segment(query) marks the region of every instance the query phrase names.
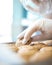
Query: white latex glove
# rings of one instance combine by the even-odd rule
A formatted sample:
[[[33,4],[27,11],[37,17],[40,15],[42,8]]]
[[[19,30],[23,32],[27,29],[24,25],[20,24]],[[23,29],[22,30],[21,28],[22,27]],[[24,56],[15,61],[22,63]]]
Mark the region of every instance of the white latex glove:
[[[22,41],[22,43],[26,44],[27,42],[30,38],[34,32],[40,31],[41,33],[41,35],[34,36],[33,39],[34,41],[39,40],[47,40],[52,38],[52,20],[46,19],[43,19],[39,20],[34,23],[28,28],[24,31],[18,36],[18,39],[21,39],[23,36],[24,38]]]

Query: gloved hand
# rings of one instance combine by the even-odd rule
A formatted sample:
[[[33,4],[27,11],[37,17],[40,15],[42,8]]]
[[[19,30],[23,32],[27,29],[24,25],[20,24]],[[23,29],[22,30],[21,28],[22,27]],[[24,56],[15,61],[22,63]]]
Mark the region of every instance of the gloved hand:
[[[42,33],[40,35],[34,36],[32,37],[34,41],[41,40],[47,40],[52,38],[52,20],[46,19],[41,19],[39,20],[38,20],[29,27],[24,31],[20,34],[19,34],[17,38],[19,39],[23,38],[22,43],[26,44],[27,42],[31,37],[34,32],[40,31]]]

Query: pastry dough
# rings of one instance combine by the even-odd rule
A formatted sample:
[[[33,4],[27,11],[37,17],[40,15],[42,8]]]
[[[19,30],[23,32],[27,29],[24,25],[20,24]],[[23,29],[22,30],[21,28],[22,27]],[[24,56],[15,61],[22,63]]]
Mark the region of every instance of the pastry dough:
[[[33,44],[41,44],[39,43],[47,45],[52,46],[52,40],[43,40],[45,41],[41,41],[31,42],[31,46]]]
[[[18,55],[23,59],[28,62],[39,62],[46,61],[46,60],[51,58],[52,60],[52,46],[47,44],[49,43],[50,45],[50,41],[52,45],[52,41],[50,40],[45,41],[41,41],[33,42],[32,44],[32,41],[31,43],[32,39],[29,40],[27,44],[23,45],[25,44],[22,44],[22,40],[20,40],[18,39],[16,43],[17,44],[9,44],[9,48],[15,52],[16,52],[17,56]]]
[[[23,43],[22,45],[22,40],[19,39],[15,42],[17,43],[15,44],[17,47],[25,45]]]
[[[19,50],[17,46],[14,44],[16,43],[12,44],[8,44],[10,49],[15,52],[17,52]]]
[[[18,53],[24,58],[24,59],[29,60],[29,59],[32,55],[37,53],[40,49],[46,46],[47,45],[41,44],[37,44],[33,46],[28,45],[20,46],[19,49]]]
[[[32,46],[40,50],[42,48],[48,46],[42,43],[37,43],[39,44],[29,44]]]
[[[30,62],[40,62],[45,61],[49,59],[52,59],[52,47],[45,47],[41,49],[40,50],[40,51],[35,54],[30,58]]]
[[[17,47],[25,45],[22,43],[22,41],[23,39],[17,39],[16,44]],[[32,39],[31,37],[30,40],[25,44],[28,45],[31,43]]]
[[[37,52],[38,52],[38,49],[34,47],[29,45],[27,45],[19,47],[20,50],[18,52],[20,55],[21,56],[26,60],[29,60],[30,57]]]

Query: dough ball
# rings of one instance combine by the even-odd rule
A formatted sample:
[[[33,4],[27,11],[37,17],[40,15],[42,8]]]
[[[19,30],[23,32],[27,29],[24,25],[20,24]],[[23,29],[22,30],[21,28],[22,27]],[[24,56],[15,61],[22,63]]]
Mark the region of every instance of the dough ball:
[[[30,58],[30,62],[40,62],[45,61],[49,59],[52,59],[52,47],[45,47],[41,49],[40,50],[40,51],[35,54]]]
[[[22,42],[23,39],[17,39],[16,44],[17,47],[22,46],[24,46],[24,44]],[[30,39],[25,45],[29,45],[31,43],[32,39],[30,37]]]
[[[18,52],[25,60],[29,60],[30,57],[38,51],[38,49],[34,47],[29,45],[27,45],[19,47],[20,50]]]

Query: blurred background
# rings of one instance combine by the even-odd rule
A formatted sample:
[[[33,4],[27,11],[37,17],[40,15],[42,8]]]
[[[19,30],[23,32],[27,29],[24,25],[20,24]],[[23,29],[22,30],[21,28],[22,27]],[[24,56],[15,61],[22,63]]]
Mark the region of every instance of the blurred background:
[[[31,24],[35,22],[38,18],[41,18],[41,16],[36,13],[33,14],[33,13],[25,10],[21,4],[19,0],[0,0],[0,43],[8,42],[15,41],[16,41],[17,37],[18,33],[19,34]]]

